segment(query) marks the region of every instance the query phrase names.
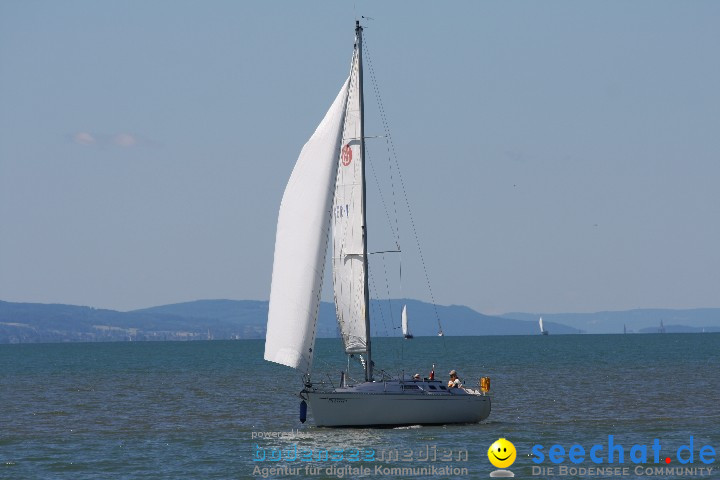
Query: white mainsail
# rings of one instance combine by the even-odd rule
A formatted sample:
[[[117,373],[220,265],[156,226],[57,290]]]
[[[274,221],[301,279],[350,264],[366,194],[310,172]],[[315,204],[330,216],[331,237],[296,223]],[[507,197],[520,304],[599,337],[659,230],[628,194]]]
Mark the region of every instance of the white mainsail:
[[[364,157],[362,137],[362,90],[360,64],[360,50],[357,42],[351,65],[351,72],[349,82],[347,108],[338,164],[337,180],[335,190],[332,225],[333,229],[333,279],[336,313],[346,353],[367,353],[369,334],[366,323],[366,280],[364,242],[364,206],[363,167]]]
[[[410,334],[408,326],[407,307],[406,305],[403,305],[402,314],[401,313],[402,325],[402,332],[404,336],[408,336]]]
[[[539,319],[539,325],[541,333],[543,333],[544,332],[543,321],[541,316]]]
[[[308,372],[311,368],[315,338],[316,323],[327,249],[327,230],[330,219],[333,189],[336,178],[338,165],[337,161],[345,112],[349,81],[346,81],[321,123],[301,151],[283,195],[278,218],[264,359]]]

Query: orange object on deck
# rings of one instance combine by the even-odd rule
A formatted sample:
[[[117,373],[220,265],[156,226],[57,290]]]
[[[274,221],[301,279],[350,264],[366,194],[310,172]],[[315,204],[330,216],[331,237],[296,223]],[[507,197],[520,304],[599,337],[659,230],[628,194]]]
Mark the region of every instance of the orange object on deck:
[[[480,381],[480,386],[482,393],[486,393],[490,391],[490,377],[482,377]]]

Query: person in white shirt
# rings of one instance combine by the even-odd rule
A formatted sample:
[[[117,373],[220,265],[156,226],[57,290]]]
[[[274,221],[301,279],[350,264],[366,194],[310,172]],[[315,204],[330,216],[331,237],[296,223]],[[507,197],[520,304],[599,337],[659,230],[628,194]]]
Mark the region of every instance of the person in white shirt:
[[[449,374],[450,375],[450,379],[448,383],[448,388],[461,388],[462,384],[459,378],[458,377],[456,370],[451,370]]]

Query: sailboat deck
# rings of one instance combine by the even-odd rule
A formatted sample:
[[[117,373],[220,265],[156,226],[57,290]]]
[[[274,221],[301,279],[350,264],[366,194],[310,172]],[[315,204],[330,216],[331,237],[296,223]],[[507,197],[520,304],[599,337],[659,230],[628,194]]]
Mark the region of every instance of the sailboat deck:
[[[395,394],[418,395],[482,395],[479,391],[461,388],[448,388],[440,380],[390,380],[388,381],[365,382],[332,389],[332,394],[350,394],[354,395],[361,394]],[[311,391],[321,391],[326,389],[320,388],[312,388]]]

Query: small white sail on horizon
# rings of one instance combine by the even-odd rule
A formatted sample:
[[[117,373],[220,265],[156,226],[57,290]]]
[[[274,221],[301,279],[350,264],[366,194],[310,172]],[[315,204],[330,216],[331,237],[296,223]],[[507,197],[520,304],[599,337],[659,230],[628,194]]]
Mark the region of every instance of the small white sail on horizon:
[[[411,339],[415,337],[410,333],[408,323],[407,306],[403,304],[402,315],[401,313],[402,327],[402,331],[404,338],[409,339]]]
[[[541,316],[539,319],[539,323],[540,331],[541,335],[548,335],[549,333],[548,331],[544,329],[543,320]]]

